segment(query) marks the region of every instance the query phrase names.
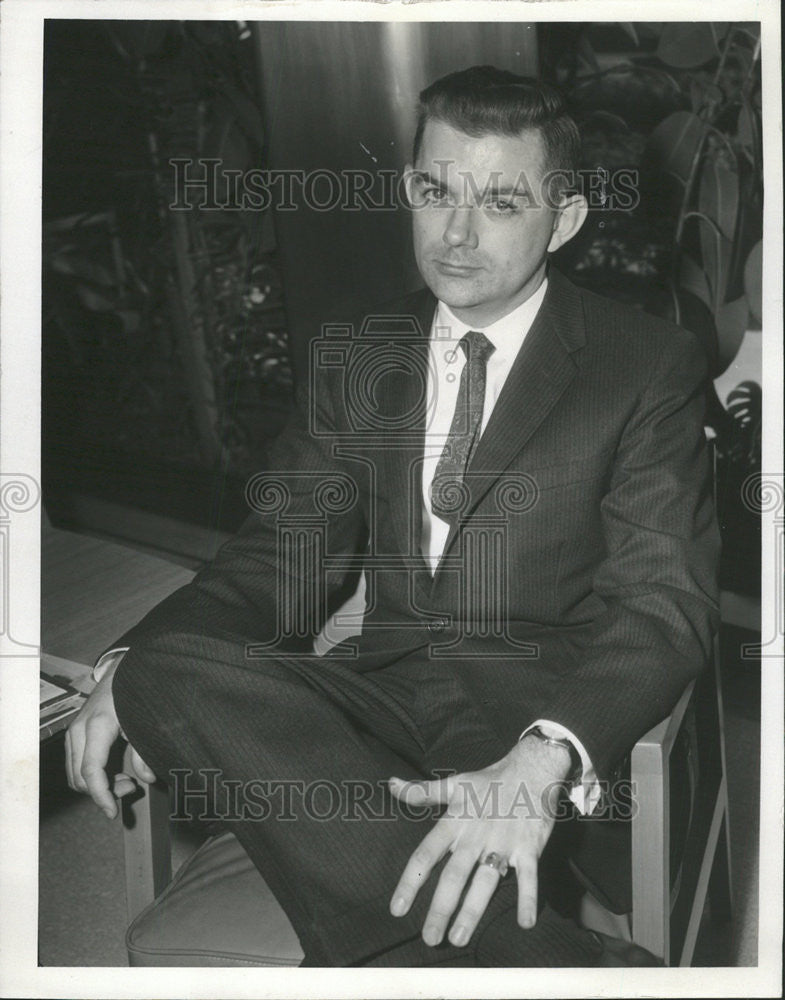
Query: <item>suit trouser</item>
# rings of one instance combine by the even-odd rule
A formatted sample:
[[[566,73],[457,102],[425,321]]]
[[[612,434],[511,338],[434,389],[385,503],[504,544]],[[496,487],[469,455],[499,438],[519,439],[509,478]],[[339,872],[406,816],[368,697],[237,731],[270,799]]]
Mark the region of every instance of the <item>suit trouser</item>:
[[[211,814],[226,820],[282,905],[299,936],[307,965],[465,965],[554,967],[595,965],[598,948],[594,938],[544,903],[534,929],[523,931],[516,922],[517,887],[513,874],[501,882],[469,945],[461,950],[447,943],[432,949],[419,937],[439,869],[420,891],[411,911],[401,919],[389,915],[390,898],[408,858],[434,823],[436,812],[406,810],[393,800],[386,785],[389,777],[417,778],[481,768],[501,758],[506,751],[445,666],[412,656],[365,675],[337,656],[273,656],[249,659],[243,644],[232,639],[185,635],[146,641],[143,652],[129,650],[115,676],[112,688],[119,720],[132,745],[160,777],[189,773],[199,789],[211,788]]]

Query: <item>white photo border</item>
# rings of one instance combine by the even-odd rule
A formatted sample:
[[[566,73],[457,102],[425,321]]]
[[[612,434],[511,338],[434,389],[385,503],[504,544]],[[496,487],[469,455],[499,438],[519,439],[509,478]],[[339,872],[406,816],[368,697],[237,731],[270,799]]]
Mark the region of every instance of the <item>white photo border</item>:
[[[782,504],[763,513],[762,638],[774,637],[762,662],[762,775],[760,861],[759,964],[757,968],[524,970],[482,969],[172,969],[43,968],[37,966],[38,767],[36,647],[39,635],[40,506],[34,492],[40,481],[40,396],[41,138],[43,29],[44,19],[289,20],[622,21],[745,20],[762,22],[762,44],[765,194],[763,308],[764,397],[763,480],[783,491],[782,444],[782,310],[783,302],[780,11],[776,0],[715,0],[710,4],[622,0],[539,0],[424,0],[410,3],[337,0],[249,2],[174,0],[4,0],[0,14],[1,103],[0,238],[0,462],[3,490],[14,480],[19,513],[15,520],[8,586],[13,608],[0,644],[0,790],[0,995],[11,997],[451,997],[780,996],[781,984],[782,910],[783,708],[782,609],[773,598],[783,593],[773,540],[782,536]]]

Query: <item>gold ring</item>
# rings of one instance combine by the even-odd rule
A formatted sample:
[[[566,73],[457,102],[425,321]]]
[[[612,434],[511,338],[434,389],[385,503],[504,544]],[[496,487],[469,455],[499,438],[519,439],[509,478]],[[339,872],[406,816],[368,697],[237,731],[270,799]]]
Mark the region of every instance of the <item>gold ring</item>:
[[[506,859],[496,852],[489,852],[484,856],[480,862],[481,865],[487,866],[492,868],[498,872],[500,878],[504,878],[510,868]]]

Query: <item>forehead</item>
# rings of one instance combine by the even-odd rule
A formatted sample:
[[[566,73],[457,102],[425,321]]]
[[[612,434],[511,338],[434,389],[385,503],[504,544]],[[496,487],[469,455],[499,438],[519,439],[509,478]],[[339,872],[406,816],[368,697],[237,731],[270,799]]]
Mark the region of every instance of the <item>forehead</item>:
[[[472,136],[442,121],[432,120],[426,123],[416,164],[416,168],[432,170],[436,166],[440,175],[471,171],[479,180],[488,178],[491,174],[502,177],[510,182],[514,181],[523,169],[528,176],[540,177],[544,169],[545,153],[543,141],[538,130],[528,129],[515,136],[502,135],[491,133],[479,136]]]

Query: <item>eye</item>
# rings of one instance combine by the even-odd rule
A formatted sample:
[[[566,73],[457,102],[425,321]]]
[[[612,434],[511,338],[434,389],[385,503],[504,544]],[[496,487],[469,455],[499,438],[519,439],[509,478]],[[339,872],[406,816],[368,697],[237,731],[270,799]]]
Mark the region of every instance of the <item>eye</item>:
[[[413,206],[443,205],[449,202],[449,193],[445,187],[422,175],[414,174],[411,180],[410,191],[410,198]]]
[[[443,189],[433,185],[423,186],[420,192],[422,199],[428,203],[437,204],[448,201],[448,193]]]
[[[508,199],[496,198],[490,200],[486,203],[486,207],[492,212],[498,215],[511,215],[516,214],[519,210],[518,204],[514,201]]]

